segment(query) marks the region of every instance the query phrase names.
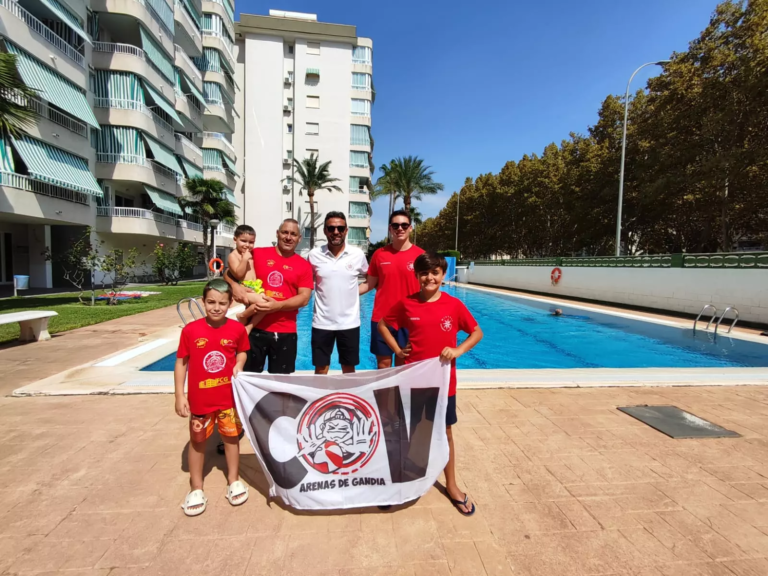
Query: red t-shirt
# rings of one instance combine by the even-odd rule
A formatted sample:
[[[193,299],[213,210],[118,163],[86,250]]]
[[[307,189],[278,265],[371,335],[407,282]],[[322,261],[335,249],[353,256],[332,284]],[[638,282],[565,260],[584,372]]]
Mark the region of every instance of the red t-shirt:
[[[415,260],[424,250],[414,245],[404,251],[395,251],[390,243],[375,251],[371,259],[367,274],[378,279],[372,315],[372,321],[377,322],[398,302],[410,295],[420,291],[420,286],[415,274],[413,265]]]
[[[246,351],[250,349],[247,332],[241,323],[228,318],[225,324],[217,328],[211,327],[204,317],[188,324],[183,328],[177,353],[178,358],[189,357],[188,370],[188,400],[191,412],[197,415],[204,415],[219,410],[226,410],[235,406],[231,380],[236,362],[237,353]]]
[[[297,296],[299,288],[314,288],[312,269],[309,263],[303,258],[295,253],[290,257],[286,258],[279,254],[275,247],[263,247],[253,249],[253,259],[254,271],[258,279],[262,280],[266,296],[282,301]],[[295,310],[268,314],[256,327],[261,330],[279,333],[297,333],[296,317],[299,311]]]
[[[386,324],[396,329],[405,328],[409,330],[409,341],[412,346],[412,351],[405,361],[406,364],[437,357],[439,357],[444,347],[457,347],[457,334],[459,330],[470,334],[478,324],[461,300],[442,292],[440,298],[434,302],[423,302],[418,294],[414,294],[396,303],[388,312],[384,318]],[[449,396],[456,395],[456,368],[452,360]]]

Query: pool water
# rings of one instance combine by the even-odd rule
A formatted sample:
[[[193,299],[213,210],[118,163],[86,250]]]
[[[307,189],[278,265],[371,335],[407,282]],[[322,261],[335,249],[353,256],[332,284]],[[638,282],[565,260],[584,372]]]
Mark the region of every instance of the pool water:
[[[721,335],[714,341],[711,333],[698,332],[605,314],[560,306],[564,316],[555,317],[552,313],[555,307],[547,303],[462,287],[450,287],[447,292],[462,299],[486,334],[482,342],[458,361],[459,369],[630,368],[664,367],[673,368],[714,367],[753,367],[768,366],[768,346]],[[313,301],[298,314],[298,347],[297,370],[312,370],[310,344]],[[376,367],[375,358],[369,353],[370,321],[373,304],[373,293],[361,297],[361,362],[357,369],[372,369]],[[174,354],[144,368],[153,371],[173,371]],[[338,354],[334,352],[331,369],[339,369]]]

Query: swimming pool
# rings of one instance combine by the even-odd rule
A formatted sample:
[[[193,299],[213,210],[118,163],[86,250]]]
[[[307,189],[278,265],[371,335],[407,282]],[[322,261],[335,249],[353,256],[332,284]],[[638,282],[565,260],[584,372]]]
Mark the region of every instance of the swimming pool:
[[[719,335],[715,342],[711,333],[690,330],[560,305],[564,315],[559,317],[551,315],[555,306],[547,302],[459,286],[445,289],[449,293],[462,299],[483,329],[486,336],[477,347],[457,361],[459,369],[471,369],[668,368],[745,367],[768,367],[768,347],[764,344]],[[312,304],[299,312],[298,324],[299,344],[297,370],[312,370],[310,345]],[[361,300],[361,363],[357,369],[375,369],[375,359],[368,351],[370,336],[370,320],[373,304],[373,294],[366,294]],[[174,358],[173,353],[143,369],[151,371],[173,371]],[[335,351],[331,369],[341,369]]]

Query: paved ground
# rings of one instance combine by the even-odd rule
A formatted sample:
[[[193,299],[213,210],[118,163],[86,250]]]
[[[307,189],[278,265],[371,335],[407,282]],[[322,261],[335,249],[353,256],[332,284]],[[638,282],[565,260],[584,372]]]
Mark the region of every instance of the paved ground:
[[[297,513],[264,500],[265,481],[251,453],[243,456],[244,479],[256,489],[244,507],[232,508],[224,498],[223,458],[212,455],[206,484],[210,508],[199,518],[187,519],[178,507],[188,487],[183,454],[187,439],[186,422],[174,415],[171,396],[0,398],[4,440],[0,445],[0,575],[33,572],[74,576],[175,575],[424,575],[441,574],[543,576],[631,574],[641,576],[763,576],[768,574],[768,387],[729,387],[725,388],[526,390],[460,391],[456,433],[460,479],[479,503],[474,518],[461,518],[436,488],[411,506],[384,512],[370,509],[340,514]],[[672,440],[615,411],[615,405],[673,403],[745,435],[733,440]]]

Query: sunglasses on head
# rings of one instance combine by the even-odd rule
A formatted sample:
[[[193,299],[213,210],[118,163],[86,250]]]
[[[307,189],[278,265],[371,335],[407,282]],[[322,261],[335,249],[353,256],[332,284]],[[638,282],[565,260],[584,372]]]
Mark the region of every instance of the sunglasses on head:
[[[391,223],[390,226],[393,230],[402,229],[402,230],[406,230],[412,225],[409,223]]]
[[[339,233],[343,233],[346,231],[347,227],[346,225],[343,225],[339,226],[326,226],[326,229],[331,233],[337,232]]]

